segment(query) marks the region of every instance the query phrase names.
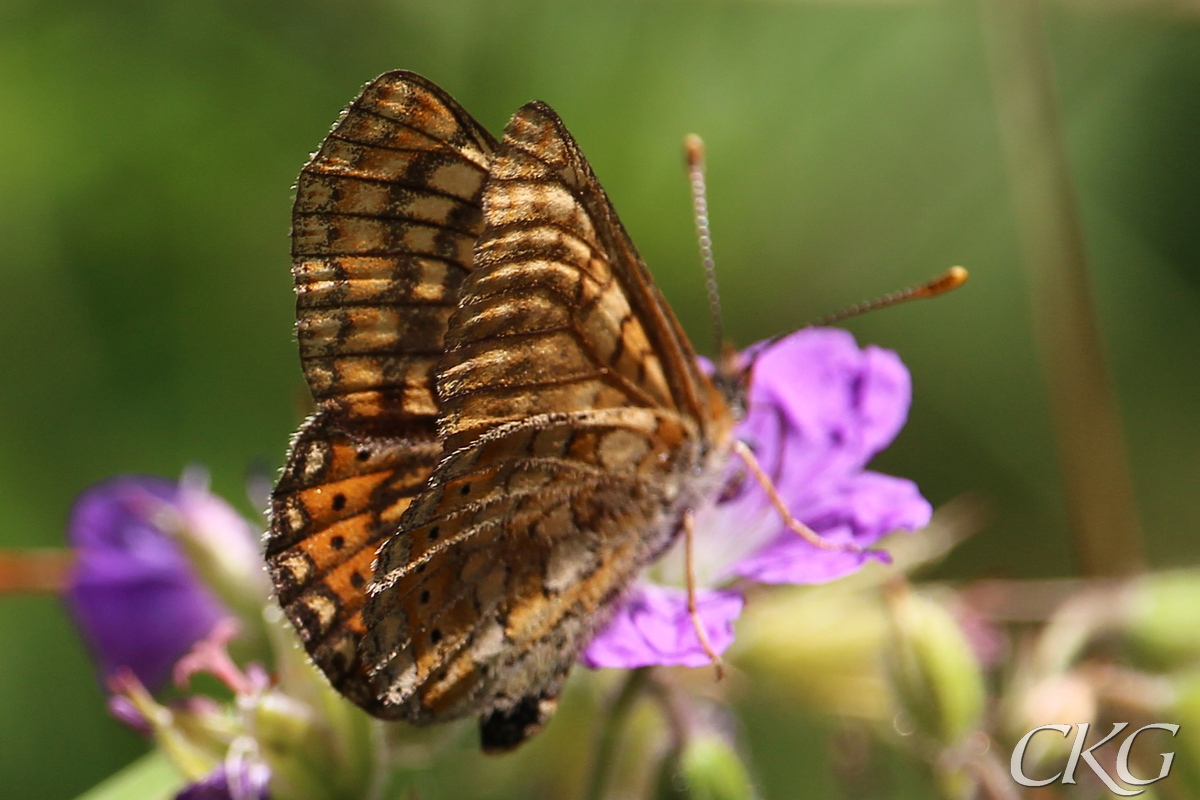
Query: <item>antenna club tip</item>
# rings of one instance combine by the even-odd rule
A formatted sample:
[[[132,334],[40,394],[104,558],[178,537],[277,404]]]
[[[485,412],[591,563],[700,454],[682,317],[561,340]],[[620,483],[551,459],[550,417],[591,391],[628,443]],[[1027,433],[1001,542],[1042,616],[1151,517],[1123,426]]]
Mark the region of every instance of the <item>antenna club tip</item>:
[[[687,134],[684,139],[684,148],[686,157],[689,167],[694,168],[703,165],[705,158],[705,148],[704,143],[700,136],[696,134]]]
[[[967,270],[961,266],[953,266],[924,286],[919,293],[920,296],[929,297],[937,296],[959,288],[967,281],[969,274]]]

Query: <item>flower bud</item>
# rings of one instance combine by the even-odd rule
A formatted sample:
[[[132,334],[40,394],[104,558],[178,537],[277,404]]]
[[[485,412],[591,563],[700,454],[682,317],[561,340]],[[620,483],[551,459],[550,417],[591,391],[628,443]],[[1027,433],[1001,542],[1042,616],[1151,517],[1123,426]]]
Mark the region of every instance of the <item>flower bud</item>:
[[[1173,708],[1165,718],[1180,725],[1181,731],[1196,730],[1200,729],[1200,673],[1192,672],[1173,677],[1175,700]],[[1179,781],[1179,797],[1200,797],[1200,743],[1195,736],[1189,737],[1181,735],[1177,737],[1173,748],[1178,751],[1177,767],[1171,776],[1173,782]]]
[[[245,633],[258,637],[262,610],[269,600],[270,586],[264,568],[258,542],[258,534],[240,514],[222,499],[209,491],[207,473],[202,469],[194,467],[186,470],[180,481],[178,498],[174,504],[159,506],[160,525],[180,542],[201,578],[242,621]]]
[[[1200,623],[1194,611],[1200,605],[1200,570],[1190,569],[1150,574],[1136,581],[1132,587],[1127,621],[1130,640],[1140,656],[1154,666],[1167,669],[1200,663]]]
[[[258,742],[261,755],[272,772],[272,800],[354,800],[368,795],[382,762],[376,724],[369,716],[336,693],[304,655],[290,629],[282,628],[279,620],[268,620],[268,631],[272,634],[280,680],[277,687],[257,695],[239,699],[248,730]]]
[[[68,527],[68,538],[76,557],[63,595],[96,661],[102,681],[129,669],[149,690],[156,691],[165,683],[175,662],[229,613],[201,580],[179,544],[158,522],[163,516],[178,515],[179,485],[153,476],[124,475],[96,484],[83,492],[74,505]]]
[[[757,796],[747,769],[732,745],[716,732],[706,731],[690,738],[679,754],[664,763],[655,797],[659,800],[752,800]]]
[[[891,682],[902,710],[911,718],[916,730],[945,746],[955,745],[978,726],[984,709],[985,691],[982,672],[970,645],[951,614],[936,600],[905,585],[899,585],[888,593],[894,639],[888,661]]]
[[[879,665],[880,655],[887,642],[886,619],[877,595],[837,583],[828,585],[755,596],[739,624],[733,660],[754,673],[761,683],[759,688],[776,697],[828,713],[882,721],[889,716],[888,690]]]
[[[273,791],[278,800],[326,800],[334,796],[325,782],[331,778],[328,774],[327,752],[322,752],[324,743],[319,731],[319,723],[310,707],[277,691],[268,691],[257,698],[245,709],[249,728],[258,744],[263,758],[274,776]]]

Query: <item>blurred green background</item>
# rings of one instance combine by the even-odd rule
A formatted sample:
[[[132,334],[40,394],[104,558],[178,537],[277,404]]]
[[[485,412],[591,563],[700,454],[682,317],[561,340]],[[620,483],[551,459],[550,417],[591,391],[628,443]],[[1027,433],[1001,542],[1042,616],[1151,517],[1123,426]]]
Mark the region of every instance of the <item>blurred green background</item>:
[[[847,324],[861,340],[897,349],[913,371],[915,394],[909,427],[876,466],[915,479],[936,505],[969,491],[991,499],[990,523],[943,566],[940,575],[1063,576],[1074,571],[1067,519],[990,91],[978,8],[965,0],[707,2],[260,1],[3,0],[0,20],[0,547],[58,546],[71,498],[89,483],[125,470],[175,476],[189,462],[208,465],[216,490],[250,511],[242,490],[251,465],[279,466],[305,394],[292,335],[293,304],[288,269],[289,188],[302,164],[361,85],[382,71],[403,67],[432,77],[495,133],[526,100],[543,98],[558,110],[584,148],[656,278],[702,350],[708,327],[680,151],[684,133],[700,132],[708,143],[713,230],[728,330],[743,345],[961,263],[972,270],[969,286],[946,299],[889,310]],[[1049,2],[1048,27],[1103,336],[1118,392],[1149,561],[1155,567],[1197,562],[1200,549],[1200,119],[1200,15],[1179,2]],[[0,795],[9,800],[71,797],[128,762],[145,746],[108,718],[81,645],[56,600],[31,596],[0,601]],[[821,724],[751,693],[745,707],[746,734],[766,798],[812,795],[833,797]]]

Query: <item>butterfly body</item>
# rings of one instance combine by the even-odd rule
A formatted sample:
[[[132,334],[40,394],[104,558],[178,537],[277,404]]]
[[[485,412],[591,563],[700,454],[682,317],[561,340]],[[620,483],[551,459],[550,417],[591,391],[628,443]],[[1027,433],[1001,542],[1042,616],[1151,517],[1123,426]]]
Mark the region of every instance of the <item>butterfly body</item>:
[[[573,139],[553,111],[537,102],[520,109],[497,142],[440,88],[413,73],[393,72],[374,80],[346,112],[299,179],[292,234],[301,360],[318,409],[296,435],[274,497],[266,557],[281,603],[315,661],[337,689],[373,714],[423,724],[479,715],[485,749],[516,746],[546,723],[570,667],[639,572],[675,539],[685,513],[714,496],[732,445],[733,416],[724,395],[697,366],[694,353]]]

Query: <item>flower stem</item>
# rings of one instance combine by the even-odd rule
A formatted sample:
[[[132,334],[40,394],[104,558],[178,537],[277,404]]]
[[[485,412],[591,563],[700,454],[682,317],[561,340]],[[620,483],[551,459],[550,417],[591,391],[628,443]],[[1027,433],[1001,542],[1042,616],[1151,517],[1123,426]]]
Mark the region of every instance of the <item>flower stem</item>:
[[[1083,236],[1062,130],[1040,0],[980,0],[997,119],[1004,152],[1043,371],[1046,379],[1079,568],[1086,578],[1128,574],[1142,569],[1142,543],[1115,396],[1106,367],[1093,299]]]
[[[622,731],[630,714],[647,683],[651,668],[643,667],[630,671],[618,693],[607,712],[597,743],[590,777],[584,797],[587,800],[602,800],[606,795]]]

